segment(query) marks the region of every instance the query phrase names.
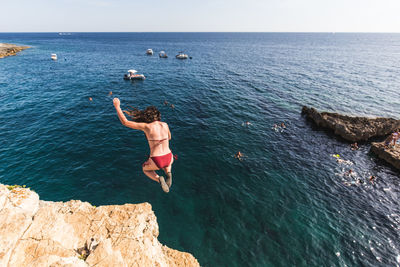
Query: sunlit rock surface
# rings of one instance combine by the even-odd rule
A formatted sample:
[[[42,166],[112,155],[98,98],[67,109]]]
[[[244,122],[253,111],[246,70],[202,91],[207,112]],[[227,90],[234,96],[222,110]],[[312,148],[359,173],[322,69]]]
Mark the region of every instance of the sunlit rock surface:
[[[75,200],[67,202],[57,202],[41,201],[36,193],[26,188],[17,187],[13,188],[0,184],[0,266],[120,266],[199,266],[198,262],[191,254],[175,250],[162,245],[157,239],[159,231],[155,215],[149,203],[135,204],[115,205],[95,207],[88,203]]]
[[[1,43],[0,44],[0,58],[4,58],[4,57],[16,55],[16,53],[17,53],[30,47],[28,46],[18,46],[13,44]]]

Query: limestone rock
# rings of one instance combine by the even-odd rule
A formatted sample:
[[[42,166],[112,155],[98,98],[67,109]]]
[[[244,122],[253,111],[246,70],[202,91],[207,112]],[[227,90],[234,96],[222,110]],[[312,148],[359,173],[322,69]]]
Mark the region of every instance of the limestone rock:
[[[396,168],[400,170],[400,148],[399,144],[394,147],[385,149],[384,144],[384,142],[373,142],[371,145],[371,151],[377,155],[380,158],[384,160]]]
[[[31,224],[35,213],[37,212],[39,205],[39,198],[36,193],[27,189],[17,188],[10,190],[5,185],[0,185],[0,266],[6,266],[20,239]]]
[[[76,257],[61,257],[53,255],[49,256],[46,256],[40,257],[32,262],[29,266],[37,266],[62,267],[89,267],[89,265],[83,260]]]
[[[0,44],[0,58],[4,58],[4,57],[16,55],[16,53],[17,53],[30,47],[28,46],[18,46],[13,44],[1,43]]]
[[[5,185],[0,185],[0,266],[133,266],[199,266],[198,262],[191,254],[177,251],[162,245],[157,238],[159,233],[157,221],[149,203],[135,204],[115,205],[95,207],[86,202],[74,200],[67,202],[58,202],[40,201],[37,194],[28,189],[22,188],[16,188],[10,191]]]
[[[319,112],[315,109],[304,106],[302,109],[302,114],[317,124],[317,126],[329,129],[346,140],[351,142],[366,141],[371,138],[374,137],[384,136],[389,134],[400,128],[400,120],[396,120],[391,118],[381,118],[353,117],[336,113]]]

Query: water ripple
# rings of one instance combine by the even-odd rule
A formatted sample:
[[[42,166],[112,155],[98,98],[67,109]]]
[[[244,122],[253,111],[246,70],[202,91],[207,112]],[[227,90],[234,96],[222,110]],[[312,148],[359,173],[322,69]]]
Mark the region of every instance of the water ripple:
[[[361,143],[359,151],[351,151],[348,144],[308,122],[300,114],[301,106],[306,104],[324,110],[356,115],[400,117],[399,83],[400,34],[333,34],[147,33],[78,33],[67,36],[52,34],[24,34],[0,33],[0,42],[18,43],[32,46],[17,56],[0,60],[0,182],[12,184],[27,184],[47,200],[81,199],[96,205],[151,202],[160,226],[160,241],[168,246],[193,253],[203,266],[251,266],[334,265],[397,266],[399,261],[400,199],[398,172],[368,153],[370,145]],[[121,99],[124,108],[130,105],[142,108],[148,105],[158,105],[172,132],[171,149],[180,156],[174,165],[174,186],[168,195],[163,194],[155,183],[144,177],[140,167],[149,152],[143,134],[121,127],[111,103],[114,96]],[[358,186],[347,186],[348,179],[342,175],[350,166],[338,164],[331,154],[340,154],[342,158],[353,161],[352,168],[365,183]],[[132,67],[148,77],[144,82],[128,82],[121,79],[124,72]],[[171,56],[167,60],[145,56],[144,51],[151,46],[155,51],[164,50]],[[193,60],[179,61],[173,58],[174,53],[182,49],[193,56]],[[287,128],[282,132],[272,130],[273,123],[285,122]],[[245,156],[242,162],[233,157],[239,149]],[[49,59],[50,53],[58,53],[59,59],[56,63]],[[164,99],[175,105],[175,110],[163,105]],[[373,184],[368,181],[370,174],[378,177]],[[244,121],[252,122],[246,127]]]

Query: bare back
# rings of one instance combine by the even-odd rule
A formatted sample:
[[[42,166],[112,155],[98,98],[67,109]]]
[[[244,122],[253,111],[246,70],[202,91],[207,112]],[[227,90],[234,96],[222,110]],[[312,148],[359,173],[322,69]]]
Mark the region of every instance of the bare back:
[[[145,129],[144,130],[150,149],[150,155],[151,157],[164,155],[170,153],[171,151],[169,147],[169,141],[171,138],[171,136],[168,125],[167,123],[158,121],[154,121],[154,122],[147,124]]]

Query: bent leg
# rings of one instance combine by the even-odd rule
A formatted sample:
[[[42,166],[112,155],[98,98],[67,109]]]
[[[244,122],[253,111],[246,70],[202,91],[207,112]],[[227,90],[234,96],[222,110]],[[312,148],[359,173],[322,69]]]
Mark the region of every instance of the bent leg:
[[[154,171],[159,169],[158,167],[151,158],[149,158],[143,165],[143,173],[151,179],[159,183],[160,183],[161,186],[164,192],[168,193],[169,192],[169,188],[164,179],[161,175],[161,177]]]
[[[159,169],[152,159],[150,157],[142,166],[144,174],[150,178],[151,179],[159,183],[159,175],[154,171],[159,170]]]
[[[172,168],[172,164],[174,160],[174,157],[172,156],[170,164],[167,167],[163,168],[163,170],[165,173],[167,177],[166,179],[166,183],[170,189],[171,185],[172,187],[172,172],[171,174]]]
[[[172,155],[171,161],[169,165],[170,166],[168,166],[164,168],[163,169],[164,172],[167,173],[172,171],[172,165],[174,161],[174,157]]]

